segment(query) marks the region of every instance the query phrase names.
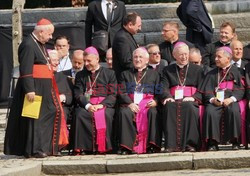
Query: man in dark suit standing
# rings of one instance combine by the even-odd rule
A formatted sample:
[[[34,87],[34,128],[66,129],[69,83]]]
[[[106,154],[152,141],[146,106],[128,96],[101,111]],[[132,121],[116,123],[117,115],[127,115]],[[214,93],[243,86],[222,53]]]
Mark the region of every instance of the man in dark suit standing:
[[[119,77],[121,72],[133,68],[132,58],[132,54],[134,50],[138,47],[137,43],[134,38],[133,35],[137,34],[141,29],[142,21],[141,23],[141,18],[137,13],[133,12],[127,14],[124,18],[123,24],[123,28],[118,31],[115,36],[113,42],[113,48],[112,52],[113,56],[113,68],[116,74],[117,80]]]
[[[186,43],[189,47],[189,49],[194,47],[194,45],[192,43],[182,39],[179,36],[179,24],[176,22],[172,21],[168,21],[163,23],[162,34],[162,36],[164,40],[163,42],[159,44],[160,49],[161,53],[161,57],[162,59],[167,61],[168,63],[168,65],[175,63],[176,61],[172,54],[174,46],[177,42],[182,42]]]
[[[242,42],[241,42],[238,40],[233,40],[230,45],[232,52],[232,57],[231,64],[232,64],[238,67],[238,68],[245,69],[245,67],[248,62],[249,61],[242,60],[243,56],[243,46]]]
[[[205,5],[202,0],[182,0],[180,5],[177,9],[177,14],[180,19],[185,26],[187,27],[186,30],[186,38],[189,42],[193,43],[202,51],[206,44],[211,43],[213,35],[212,21],[211,20]]]
[[[87,47],[91,46],[92,33],[101,30],[108,31],[108,25],[110,21],[109,38],[109,46],[108,48],[112,47],[112,43],[115,33],[122,27],[122,23],[123,19],[126,14],[126,10],[124,2],[116,0],[94,0],[88,4],[88,9],[86,17],[85,25],[85,37],[86,47]],[[94,27],[94,31],[92,31],[92,27]],[[105,62],[105,60],[102,61]]]

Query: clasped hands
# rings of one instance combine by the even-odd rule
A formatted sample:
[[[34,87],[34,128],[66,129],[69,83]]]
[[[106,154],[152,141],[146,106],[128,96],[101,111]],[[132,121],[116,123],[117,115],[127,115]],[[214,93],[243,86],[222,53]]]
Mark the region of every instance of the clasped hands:
[[[221,106],[228,107],[232,102],[233,104],[233,99],[231,98],[227,98],[222,101],[219,101],[215,96],[212,100],[212,104],[214,104],[216,106]]]
[[[128,107],[131,109],[132,112],[137,113],[138,113],[140,109],[138,105],[134,103],[131,103],[131,105],[130,103]],[[150,100],[149,102],[148,100],[146,107],[151,108],[152,107],[156,107],[157,106],[157,102],[154,100]]]
[[[192,97],[186,97],[182,99],[183,102],[192,101],[192,102],[196,100]],[[167,98],[163,101],[163,105],[164,105],[168,102],[174,102],[176,101],[172,98]]]
[[[103,108],[104,106],[102,104],[99,104],[95,105],[90,105],[90,108],[89,106],[88,111],[93,113],[94,112],[98,111],[98,110]]]

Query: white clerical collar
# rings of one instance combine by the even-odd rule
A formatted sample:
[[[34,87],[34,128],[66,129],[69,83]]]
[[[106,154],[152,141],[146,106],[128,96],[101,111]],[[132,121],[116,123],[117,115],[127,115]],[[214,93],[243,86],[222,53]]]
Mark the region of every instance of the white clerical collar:
[[[93,73],[100,69],[100,65],[98,65],[98,67],[93,71],[90,72]]]
[[[225,67],[221,68],[224,70],[228,68],[229,66],[230,68],[231,63]]]
[[[225,43],[221,41],[219,42],[225,46],[228,45],[230,45],[231,41],[230,41],[226,43]]]
[[[32,36],[38,41],[40,42],[36,35],[35,36],[34,32],[32,32]]]
[[[176,64],[179,68],[183,68],[188,64],[184,65],[180,65],[176,63]]]
[[[154,64],[150,64],[149,62],[149,66],[153,67],[154,69],[161,63]]]

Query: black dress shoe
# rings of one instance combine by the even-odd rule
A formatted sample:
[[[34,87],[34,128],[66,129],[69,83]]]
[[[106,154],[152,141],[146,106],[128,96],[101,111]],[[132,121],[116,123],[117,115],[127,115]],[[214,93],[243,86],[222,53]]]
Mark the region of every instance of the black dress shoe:
[[[191,146],[187,146],[186,149],[186,151],[191,152],[196,152],[196,149],[195,148]]]
[[[218,151],[218,146],[214,145],[212,145],[208,147],[208,151]]]
[[[53,156],[60,157],[62,157],[62,153],[60,152],[56,152],[58,153],[53,155]]]
[[[48,156],[47,154],[42,152],[37,152],[39,153],[35,153],[33,156],[33,157],[38,158],[44,158]]]
[[[239,150],[240,147],[238,143],[234,143],[233,145],[232,143],[232,150]]]
[[[132,154],[132,151],[128,150],[129,149],[122,148],[121,151],[122,152],[119,154],[124,155]]]
[[[166,153],[170,153],[174,151],[174,150],[167,148],[161,152]]]

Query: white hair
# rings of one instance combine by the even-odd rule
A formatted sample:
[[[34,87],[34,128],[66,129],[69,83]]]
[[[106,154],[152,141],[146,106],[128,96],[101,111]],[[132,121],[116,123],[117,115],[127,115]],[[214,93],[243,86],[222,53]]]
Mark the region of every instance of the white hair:
[[[137,51],[141,51],[143,53],[144,57],[147,57],[145,58],[149,59],[149,54],[147,50],[144,48],[140,47],[136,49],[133,51],[133,57],[134,55]]]

